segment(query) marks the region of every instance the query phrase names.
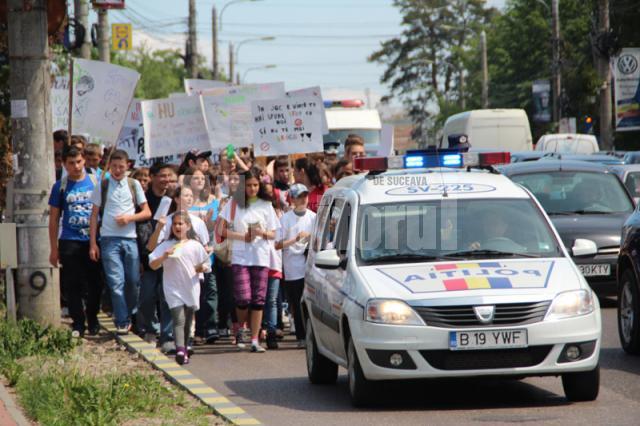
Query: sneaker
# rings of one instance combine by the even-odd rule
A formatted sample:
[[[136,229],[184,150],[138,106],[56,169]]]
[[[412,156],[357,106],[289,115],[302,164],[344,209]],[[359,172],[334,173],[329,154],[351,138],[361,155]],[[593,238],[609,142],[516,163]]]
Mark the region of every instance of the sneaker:
[[[72,338],[79,338],[83,337],[84,332],[83,332],[79,330],[73,330],[71,334]]]
[[[88,327],[88,334],[92,336],[95,336],[99,334],[100,328],[100,324],[98,323],[94,324],[93,324]]]
[[[163,343],[162,344],[160,349],[163,354],[171,355],[176,353],[176,349],[175,342],[173,341],[167,341]]]
[[[214,344],[219,338],[220,337],[218,331],[216,330],[211,330],[205,339],[206,344]]]
[[[268,349],[278,349],[278,340],[276,335],[275,332],[272,332],[267,334],[266,343]]]
[[[116,327],[116,334],[119,335],[128,335],[130,327],[128,325],[126,326],[120,327]]]
[[[205,344],[206,342],[204,338],[200,336],[195,336],[193,339],[193,344],[196,346],[201,346]]]
[[[187,346],[187,353],[189,356],[193,356],[194,355],[194,351],[192,347],[192,346],[188,345],[190,346]]]
[[[253,344],[252,342],[251,348],[251,352],[256,353],[263,353],[267,350],[258,344]]]
[[[219,337],[224,338],[230,337],[230,332],[228,328],[221,328],[223,329],[218,329],[218,333]]]
[[[145,333],[143,339],[146,342],[150,344],[155,344],[156,340],[156,336],[155,333]]]
[[[247,343],[251,342],[250,341],[249,334],[250,336],[250,330],[246,328],[240,328],[237,333],[236,336],[236,340],[238,348],[245,348]]]
[[[302,340],[297,340],[297,347],[298,349],[302,349],[306,348],[306,341],[301,339]]]
[[[186,351],[185,348],[181,347],[179,349],[178,347],[175,357],[176,361],[179,365],[183,365],[185,363],[185,359],[189,359]]]
[[[184,358],[183,365],[185,365],[189,364],[190,359],[190,355],[186,354]]]

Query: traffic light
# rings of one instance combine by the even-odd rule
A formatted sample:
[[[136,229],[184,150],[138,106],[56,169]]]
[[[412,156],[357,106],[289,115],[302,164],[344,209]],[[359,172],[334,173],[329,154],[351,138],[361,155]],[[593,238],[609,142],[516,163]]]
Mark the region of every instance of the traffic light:
[[[590,115],[586,115],[583,119],[583,133],[587,134],[592,132],[591,131],[593,126],[593,119]]]

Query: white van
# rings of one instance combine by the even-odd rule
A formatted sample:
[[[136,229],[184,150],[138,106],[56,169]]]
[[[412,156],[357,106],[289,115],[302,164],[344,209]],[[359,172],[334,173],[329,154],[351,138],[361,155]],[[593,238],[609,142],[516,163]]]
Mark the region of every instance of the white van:
[[[349,134],[356,134],[364,138],[365,142],[365,149],[369,155],[376,155],[381,145],[381,134],[382,124],[380,116],[377,110],[373,109],[365,109],[361,107],[364,103],[356,101],[325,101],[327,123],[329,131],[323,138],[325,142],[340,142],[340,152],[344,149],[343,145],[346,139]]]
[[[504,151],[528,151],[533,150],[532,139],[528,118],[525,111],[521,109],[483,109],[468,111],[451,116],[446,120],[443,131],[443,136],[440,147],[445,148],[449,147],[448,136],[464,134],[468,136],[471,149],[498,149]]]
[[[538,151],[552,152],[572,154],[590,154],[599,152],[599,149],[596,137],[594,135],[586,134],[548,134],[540,137],[536,144],[535,149]]]

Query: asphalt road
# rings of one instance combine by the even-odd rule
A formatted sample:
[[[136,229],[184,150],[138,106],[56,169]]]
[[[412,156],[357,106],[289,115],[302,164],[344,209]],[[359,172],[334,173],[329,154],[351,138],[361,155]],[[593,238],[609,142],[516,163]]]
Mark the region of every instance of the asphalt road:
[[[422,381],[409,384],[385,386],[385,405],[374,409],[355,409],[350,405],[345,371],[341,370],[337,385],[319,386],[310,384],[307,379],[304,351],[295,348],[294,342],[288,339],[281,345],[281,349],[259,354],[240,352],[226,342],[219,342],[214,345],[198,347],[189,368],[193,373],[265,424],[272,425],[346,425],[487,424],[514,423],[640,425],[640,357],[627,356],[620,347],[617,333],[615,301],[603,300],[603,342],[601,354],[601,385],[599,399],[588,403],[569,403],[564,397],[560,378],[550,377],[515,380],[474,380]]]

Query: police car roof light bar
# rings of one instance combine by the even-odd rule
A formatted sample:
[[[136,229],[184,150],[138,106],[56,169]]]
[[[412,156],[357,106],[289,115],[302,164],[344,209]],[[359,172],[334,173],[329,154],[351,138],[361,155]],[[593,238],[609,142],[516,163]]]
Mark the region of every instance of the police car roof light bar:
[[[464,158],[464,165],[468,167],[487,167],[495,165],[504,164],[510,163],[510,152],[467,152],[463,154]]]

